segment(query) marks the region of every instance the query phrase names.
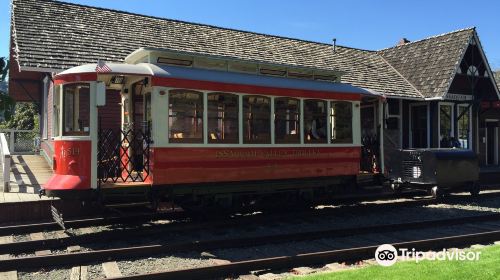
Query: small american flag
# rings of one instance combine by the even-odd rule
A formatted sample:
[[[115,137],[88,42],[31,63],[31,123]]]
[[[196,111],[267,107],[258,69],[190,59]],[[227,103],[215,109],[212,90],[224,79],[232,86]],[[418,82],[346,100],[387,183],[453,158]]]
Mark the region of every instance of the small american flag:
[[[97,64],[96,69],[95,69],[97,73],[102,73],[111,72],[112,70],[104,61],[100,60],[98,60]]]

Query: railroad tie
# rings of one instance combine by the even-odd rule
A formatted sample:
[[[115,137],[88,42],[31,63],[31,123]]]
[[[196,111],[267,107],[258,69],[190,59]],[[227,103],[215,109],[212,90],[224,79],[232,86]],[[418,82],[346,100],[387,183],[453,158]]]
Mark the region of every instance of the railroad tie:
[[[73,246],[69,246],[67,247],[67,251],[68,253],[72,253],[77,252],[81,250],[81,247],[79,245],[75,245]]]
[[[0,272],[0,279],[5,280],[18,280],[17,271],[7,271],[5,272]]]
[[[79,233],[84,234],[89,234],[95,232],[90,228],[82,228],[78,230],[81,232]]]
[[[237,279],[244,280],[257,280],[261,279],[257,276],[252,274],[248,274],[244,275],[239,276],[239,278]]]
[[[106,278],[119,277],[123,276],[122,275],[120,271],[116,262],[114,261],[112,262],[108,262],[102,263],[102,265]]]
[[[12,242],[14,242],[13,237],[14,236],[1,236],[0,239],[0,244],[14,243]],[[0,260],[4,260],[9,258],[9,254],[4,254],[0,255]],[[2,278],[0,278],[0,279],[4,279]]]
[[[88,280],[88,271],[87,266],[76,266],[78,267],[73,267],[71,271],[70,280]]]
[[[65,232],[61,230],[56,232],[56,237],[59,238],[66,238],[70,236]]]
[[[69,253],[76,252],[81,250],[81,247],[78,245],[74,245],[72,246],[68,246],[67,248],[67,252]],[[62,231],[58,231],[56,235],[57,235],[57,238],[66,238],[70,236],[66,233],[67,232]]]
[[[44,240],[45,238],[43,232],[37,232],[35,233],[30,233],[30,236],[31,240],[35,241],[40,240]],[[35,255],[38,256],[44,256],[52,254],[50,250],[41,250],[39,251],[35,251]]]
[[[216,265],[220,265],[228,264],[232,263],[228,260],[220,259],[214,258],[216,259],[211,259],[211,261]]]

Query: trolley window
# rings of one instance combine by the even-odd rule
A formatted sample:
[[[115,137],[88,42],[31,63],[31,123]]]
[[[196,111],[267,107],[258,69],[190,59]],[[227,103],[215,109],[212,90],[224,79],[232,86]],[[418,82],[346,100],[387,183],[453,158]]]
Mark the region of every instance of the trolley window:
[[[331,143],[353,143],[352,130],[352,103],[348,102],[335,101],[330,103],[330,115],[331,131],[330,135]]]
[[[300,135],[299,131],[300,117],[300,102],[298,99],[288,98],[275,98],[275,142],[279,144],[286,143],[300,143]]]
[[[208,103],[208,143],[230,143],[235,144],[239,143],[239,98],[236,94],[222,93],[210,93],[207,95]]]
[[[169,141],[172,143],[203,143],[203,94],[199,92],[186,90],[171,90],[169,93]]]
[[[83,83],[71,84],[63,86],[63,135],[68,136],[85,136],[89,135],[89,121],[90,103],[89,84]]]
[[[327,103],[326,101],[310,99],[310,100],[304,100],[304,143],[327,143],[327,112],[326,107]]]
[[[270,98],[263,96],[252,96],[243,96],[243,110],[244,120],[243,124],[244,138],[244,144],[271,144],[270,127],[270,119],[271,115]]]

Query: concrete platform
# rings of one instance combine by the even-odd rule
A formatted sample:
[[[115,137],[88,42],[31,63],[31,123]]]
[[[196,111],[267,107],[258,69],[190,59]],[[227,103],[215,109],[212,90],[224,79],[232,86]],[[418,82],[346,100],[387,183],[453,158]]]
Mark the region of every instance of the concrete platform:
[[[0,192],[0,203],[24,202],[31,201],[50,200],[50,198],[45,197],[39,198],[38,192],[43,184],[47,182],[52,175],[52,169],[41,155],[12,155],[11,162],[10,185],[10,192]],[[0,178],[2,175],[0,172]]]

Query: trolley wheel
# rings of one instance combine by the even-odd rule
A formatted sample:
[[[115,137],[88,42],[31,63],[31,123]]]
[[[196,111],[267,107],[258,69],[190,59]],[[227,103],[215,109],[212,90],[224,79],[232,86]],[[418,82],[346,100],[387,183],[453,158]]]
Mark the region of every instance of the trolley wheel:
[[[470,188],[469,190],[472,196],[478,196],[481,190],[480,186],[478,182],[473,182],[471,183],[470,184]]]
[[[434,199],[440,199],[444,198],[444,194],[442,190],[439,188],[437,187],[439,186],[434,186],[430,191],[430,193]]]

